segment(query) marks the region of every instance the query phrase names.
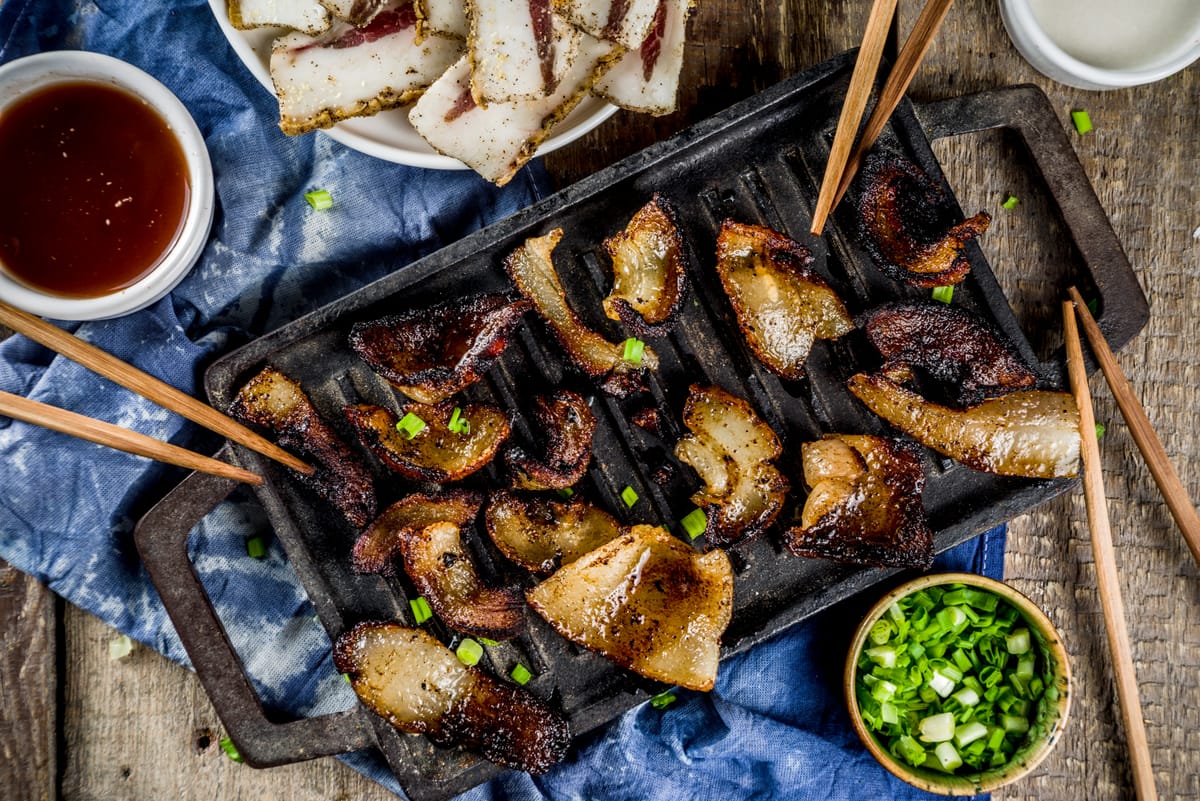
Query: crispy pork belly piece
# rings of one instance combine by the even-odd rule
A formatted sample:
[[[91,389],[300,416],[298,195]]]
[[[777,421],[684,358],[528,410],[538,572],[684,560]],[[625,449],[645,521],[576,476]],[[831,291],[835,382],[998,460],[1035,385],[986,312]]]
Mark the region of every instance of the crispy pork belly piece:
[[[835,339],[853,330],[854,324],[843,302],[819,276],[807,269],[812,260],[811,254],[800,244],[768,228],[725,220],[722,225],[717,244],[717,272],[735,311],[740,329],[757,358],[774,373],[789,380],[803,377],[805,362],[816,339]]]
[[[703,692],[713,688],[718,666],[720,639],[731,618],[733,599],[733,576],[728,556],[718,549],[702,555],[656,526],[637,525],[621,536],[598,547],[525,593],[530,606],[568,640],[601,654],[617,664],[649,678]]]
[[[535,154],[538,147],[549,135],[554,125],[570,113],[587,94],[598,76],[608,69],[620,52],[614,45],[583,35],[574,58],[552,94],[534,101],[491,103],[485,108],[476,103],[472,94],[470,61],[465,56],[448,69],[424,94],[409,113],[409,120],[415,130],[438,152],[459,160],[488,180],[502,187]]]
[[[462,490],[452,490],[437,494],[418,493],[407,496],[388,507],[357,539],[351,552],[351,566],[355,572],[394,575],[393,561],[401,553],[402,533],[411,529],[419,530],[439,522],[448,522],[460,527],[466,527],[474,520],[483,500],[481,494]]]
[[[984,211],[964,221],[957,221],[940,188],[919,167],[898,154],[875,152],[869,154],[857,179],[861,194],[858,208],[859,220],[868,251],[888,277],[920,287],[931,287],[960,283],[971,269],[964,252],[966,244],[986,231],[990,224],[990,216]]]
[[[416,14],[411,0],[390,3],[361,28],[340,22],[318,37],[293,32],[274,41],[269,67],[280,106],[280,126],[285,134],[294,135],[331,126],[340,120],[376,114],[380,111],[411,103],[461,55],[461,44],[447,37],[429,37],[417,43]]]
[[[252,379],[238,392],[229,408],[229,414],[239,421],[266,429],[274,434],[277,443],[312,464],[315,470],[310,476],[293,471],[293,476],[304,486],[330,503],[358,530],[365,526],[375,517],[376,501],[373,479],[364,464],[319,414],[298,383],[274,367],[267,367]]]
[[[683,63],[687,20],[694,6],[692,0],[658,0],[650,28],[639,46],[626,52],[619,62],[597,82],[594,92],[614,104],[628,110],[659,116],[673,112],[676,108],[680,75]]]
[[[610,294],[602,301],[605,314],[610,319],[617,320],[640,337],[662,336],[679,310],[687,286],[684,246],[673,211],[659,195],[655,196],[634,215],[624,230],[605,240],[603,244],[612,261],[613,285]]]
[[[437,405],[411,403],[403,405],[400,415],[384,407],[366,404],[346,406],[345,415],[361,441],[387,467],[410,479],[435,482],[457,481],[477,471],[490,462],[510,434],[510,423],[504,411],[481,403],[462,406],[458,422],[467,421],[467,430],[452,431],[449,426],[455,406],[448,401]],[[397,423],[409,413],[418,417],[425,425],[410,438],[397,429]]]
[[[599,379],[607,392],[619,396],[644,388],[643,375],[645,369],[658,369],[657,356],[649,346],[645,347],[640,366],[625,360],[623,345],[612,343],[585,325],[568,302],[552,260],[552,254],[563,234],[562,229],[555,229],[545,236],[530,238],[506,258],[505,267],[520,293],[531,301],[539,315],[548,323],[572,361],[587,375]]]
[[[422,528],[408,527],[399,532],[404,569],[420,595],[426,599],[433,612],[450,627],[465,633],[497,640],[507,640],[520,635],[525,625],[522,596],[514,587],[489,587],[485,585],[461,538],[461,528],[453,522],[441,521]]]
[[[586,472],[591,458],[596,419],[585,398],[569,390],[558,390],[552,397],[540,396],[534,399],[533,415],[537,430],[544,432],[546,448],[544,458],[536,457],[520,446],[515,446],[506,451],[504,459],[512,474],[514,486],[520,489],[536,490],[561,489],[572,486],[580,480]]]
[[[466,0],[416,0],[415,6],[419,17],[418,25],[422,36],[433,34],[453,37],[464,41],[469,33],[469,25]]]
[[[402,732],[428,735],[433,742],[445,746],[458,745],[479,753],[498,765],[531,773],[542,773],[565,757],[572,737],[567,719],[523,688],[496,680],[480,669],[462,664],[454,653],[427,632],[384,622],[363,622],[339,637],[333,650],[336,669],[347,675],[358,697],[370,709]]]
[[[789,482],[772,464],[782,451],[778,438],[747,402],[715,386],[691,386],[682,421],[692,433],[680,439],[674,448],[676,457],[694,468],[704,484],[692,497],[692,501],[708,511],[708,539],[715,545],[723,547],[755,535],[771,524],[779,513],[790,487]]]
[[[805,482],[811,487],[798,525],[790,527],[783,536],[788,549],[798,555],[875,566],[930,568],[934,557],[933,537],[925,518],[921,495],[926,478],[919,457],[897,440],[872,436],[828,435],[823,440],[802,444],[801,451]]]
[[[492,294],[454,300],[369,322],[355,323],[348,338],[352,349],[376,372],[413,400],[434,405],[479,380],[503,353],[513,330],[532,305],[529,301]]]
[[[597,38],[614,42],[627,49],[637,49],[646,38],[655,17],[658,0],[554,0],[554,11],[566,17],[575,26]]]
[[[1014,349],[1003,335],[990,325],[964,309],[933,301],[891,303],[873,310],[864,316],[864,327],[868,338],[886,359],[885,371],[902,365],[923,369],[957,393],[958,404],[969,405],[1016,390],[1030,388],[1036,383],[1036,375],[1018,359]]]
[[[319,34],[330,28],[331,18],[328,9],[319,0],[227,0],[227,11],[230,22],[235,29],[244,30],[262,27],[280,27],[289,28],[311,35]]]
[[[881,375],[856,374],[849,379],[848,387],[871,411],[925,445],[974,469],[1003,475],[1036,478],[1072,477],[1076,475],[1080,452],[1079,415],[1073,396],[1069,393],[1034,390],[1020,390],[963,410],[949,408],[934,403]]]
[[[532,572],[547,574],[575,561],[587,553],[617,537],[622,531],[620,524],[607,512],[580,499],[563,502],[534,496],[525,496],[503,491],[492,494],[484,511],[486,529],[493,542],[508,559]]]
[[[471,85],[473,98],[480,106],[521,100],[535,100],[552,95],[574,59],[580,43],[580,33],[559,16],[552,14],[550,0],[473,0],[469,5],[470,34],[468,40],[468,55],[471,65]]]

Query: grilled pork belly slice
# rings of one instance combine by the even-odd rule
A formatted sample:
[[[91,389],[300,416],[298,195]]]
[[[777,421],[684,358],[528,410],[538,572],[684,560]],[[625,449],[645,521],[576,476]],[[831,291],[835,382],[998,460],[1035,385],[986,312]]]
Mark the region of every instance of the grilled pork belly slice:
[[[657,369],[657,356],[649,346],[645,347],[640,365],[625,361],[623,345],[612,343],[585,325],[569,304],[552,261],[552,254],[563,234],[562,229],[555,229],[545,236],[530,238],[506,258],[505,267],[520,293],[531,301],[539,314],[549,325],[572,361],[587,375],[602,380],[605,391],[620,396],[645,387],[641,377],[644,369]]]
[[[587,94],[598,76],[608,69],[619,52],[613,45],[584,35],[580,40],[576,55],[552,94],[538,100],[489,104],[486,108],[476,104],[472,93],[470,61],[465,56],[447,70],[424,94],[409,113],[409,120],[415,130],[438,152],[459,160],[496,185],[505,185],[533,155],[555,125],[574,109]]]
[[[370,115],[412,102],[461,55],[461,44],[446,37],[429,37],[417,43],[416,14],[411,0],[403,0],[378,11],[363,28],[339,22],[318,37],[295,32],[275,40],[270,61],[270,70],[280,107],[280,126],[285,134],[296,135],[320,128],[328,128],[340,120]]]
[[[418,26],[421,37],[432,34],[454,37],[464,41],[469,33],[469,24],[465,0],[416,0],[415,6],[419,17]]]
[[[843,302],[819,276],[807,269],[812,260],[811,254],[800,244],[768,228],[725,220],[722,225],[717,244],[717,272],[734,309],[743,335],[758,359],[773,372],[782,377],[795,380],[803,376],[805,362],[816,339],[835,339],[853,330],[853,322]]]
[[[1018,359],[1013,348],[1002,335],[991,326],[966,310],[935,301],[891,303],[865,314],[865,330],[869,339],[886,359],[885,371],[901,366],[919,367],[956,392],[958,404],[967,405],[1019,389],[1033,387],[1037,376]]]
[[[507,491],[492,494],[484,511],[485,526],[491,539],[508,559],[532,572],[547,574],[575,561],[587,553],[617,537],[622,531],[620,524],[608,513],[580,499],[564,502],[532,496],[522,496]]]
[[[365,526],[375,517],[376,501],[373,479],[364,464],[319,414],[298,383],[274,367],[267,367],[252,379],[238,392],[229,408],[229,414],[241,422],[267,429],[274,434],[277,443],[313,465],[314,471],[310,476],[293,471],[292,475],[305,487],[330,503],[358,530]]]
[[[469,634],[499,640],[506,640],[518,636],[524,629],[525,621],[521,594],[513,587],[486,587],[461,538],[461,528],[453,522],[441,521],[422,528],[408,527],[399,532],[404,569],[420,595],[425,598],[433,612],[450,627]]]
[[[552,14],[550,0],[473,0],[469,5],[470,34],[468,40],[468,54],[471,65],[471,85],[473,98],[480,106],[521,100],[536,100],[553,94],[560,80],[567,72],[579,46],[580,33],[560,17]]]
[[[369,22],[375,15],[387,5],[387,0],[319,0],[320,3],[332,13],[334,17],[356,26],[362,26]]]
[[[454,300],[369,322],[355,323],[348,338],[352,349],[376,372],[412,399],[424,404],[435,404],[479,380],[502,354],[513,330],[532,305],[530,301],[492,294]]]
[[[532,773],[542,773],[565,757],[571,740],[571,730],[565,718],[526,690],[497,680],[480,669],[463,665],[455,654],[427,632],[384,622],[362,622],[338,638],[334,648],[335,669],[347,675],[361,702],[402,732],[428,735],[432,741],[442,746],[458,745],[477,752],[498,765]]]
[[[718,666],[720,639],[730,620],[733,603],[733,578],[729,558],[719,549],[702,555],[657,527],[639,525],[561,569],[525,594],[532,608],[566,638],[648,678],[704,692],[713,688]]]
[[[772,463],[781,453],[780,442],[775,434],[745,400],[734,396],[715,386],[706,387],[692,386],[683,412],[683,422],[692,433],[680,439],[675,448],[676,458],[694,467],[704,484],[692,497],[692,501],[709,512],[708,538],[713,544],[723,547],[755,535],[771,524],[779,513],[790,487],[787,480]]]
[[[331,21],[329,10],[318,0],[227,0],[227,12],[231,24],[235,29],[244,30],[262,27],[281,27],[293,29],[311,35],[318,35],[330,27]]]
[[[673,112],[676,108],[680,75],[683,63],[687,20],[693,8],[693,0],[658,0],[650,28],[639,46],[626,52],[619,62],[598,81],[594,90],[596,94],[625,109],[660,116]]]
[[[469,404],[461,407],[459,422],[467,421],[467,431],[451,431],[449,426],[455,408],[452,402],[447,401],[433,406],[414,403],[404,404],[399,415],[383,407],[366,404],[347,406],[344,411],[349,422],[364,445],[387,467],[410,479],[435,482],[457,481],[477,471],[490,462],[510,434],[510,425],[507,415],[498,408],[481,404]],[[414,414],[425,425],[410,438],[397,429],[397,424],[406,414]]]
[[[1079,415],[1074,399],[1070,393],[1033,390],[1020,390],[963,410],[949,408],[934,403],[881,375],[856,374],[849,379],[848,387],[870,410],[925,445],[974,469],[1003,475],[1036,478],[1072,477],[1076,475],[1080,452]]]
[[[402,534],[409,529],[419,530],[436,523],[447,522],[464,528],[474,520],[483,500],[480,494],[462,490],[451,490],[440,494],[412,494],[389,506],[357,539],[351,552],[351,565],[355,572],[394,575],[393,561],[401,552]]]
[[[553,0],[555,11],[566,18],[577,27],[597,38],[614,42],[627,49],[637,49],[646,38],[655,17],[658,0]]]
[[[810,489],[799,524],[785,531],[785,545],[796,555],[878,566],[928,568],[934,559],[932,531],[927,526],[921,496],[926,477],[918,456],[897,440],[871,436],[829,435],[820,441],[805,443],[801,448],[804,478]]]
[[[960,283],[971,269],[964,252],[966,244],[986,231],[990,224],[990,216],[984,211],[964,221],[956,221],[956,214],[944,198],[940,188],[919,167],[898,154],[875,152],[869,154],[857,179],[860,187],[859,221],[868,250],[885,274],[894,279],[920,287],[931,287]]]
[[[533,417],[538,429],[544,433],[546,445],[544,458],[538,458],[519,446],[514,446],[505,453],[505,461],[512,473],[514,486],[520,489],[536,490],[561,489],[572,486],[584,476],[590,463],[596,419],[585,398],[569,390],[559,390],[552,397],[540,396],[534,399]]]
[[[684,246],[673,211],[659,195],[655,194],[651,201],[636,212],[624,230],[605,240],[603,244],[611,259],[614,280],[610,294],[602,301],[605,314],[610,319],[617,320],[640,337],[661,336],[678,311],[686,289],[686,278]]]

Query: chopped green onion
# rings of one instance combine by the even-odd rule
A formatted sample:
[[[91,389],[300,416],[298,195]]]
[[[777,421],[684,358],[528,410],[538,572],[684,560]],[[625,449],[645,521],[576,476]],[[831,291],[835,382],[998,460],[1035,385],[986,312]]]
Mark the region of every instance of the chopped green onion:
[[[1001,724],[1006,732],[1013,733],[1024,733],[1029,730],[1030,724],[1027,717],[1014,715],[1004,715],[1001,720]]]
[[[954,741],[960,749],[988,735],[988,727],[979,721],[971,721],[955,728]]]
[[[928,683],[929,687],[941,697],[946,698],[953,692],[956,686],[956,682],[944,673],[937,670],[934,670]]]
[[[903,759],[911,765],[918,767],[924,764],[927,758],[927,752],[915,739],[907,735],[899,737],[895,745],[895,749]]]
[[[499,645],[499,642],[491,639],[482,637],[477,637],[478,641],[482,644],[489,647],[494,647]]]
[[[702,508],[695,508],[680,520],[680,524],[691,540],[695,539],[706,532],[708,521],[706,513]]]
[[[621,492],[620,497],[627,507],[631,507],[635,505],[639,499],[637,492],[631,486],[626,486]]]
[[[447,427],[453,433],[465,435],[470,434],[470,425],[469,420],[461,417],[462,409],[456,406],[453,411]]]
[[[882,645],[890,639],[895,630],[890,621],[880,618],[871,628],[868,634],[868,638],[873,645]]]
[[[519,685],[524,685],[528,683],[532,677],[532,673],[522,663],[517,663],[510,673],[510,677]]]
[[[469,667],[477,664],[483,655],[483,647],[476,640],[469,638],[464,638],[458,645],[455,652],[460,662]]]
[[[1016,196],[1010,195],[1006,199],[1002,204],[1002,207],[1007,210],[1012,210],[1019,204],[1019,200]]]
[[[1010,654],[1019,655],[1025,654],[1030,650],[1031,644],[1030,634],[1028,628],[1018,628],[1006,636],[1006,645],[1007,649]]]
[[[674,703],[677,699],[673,692],[669,690],[653,696],[650,700],[651,706],[656,709],[661,710]]]
[[[332,196],[327,190],[322,189],[305,193],[304,198],[314,210],[323,210],[332,207],[333,203]]]
[[[888,701],[881,704],[881,718],[884,723],[895,725],[899,724],[899,714],[896,706]]]
[[[976,706],[980,701],[980,697],[977,691],[973,688],[965,685],[950,697],[964,707],[969,707]]]
[[[219,746],[229,759],[235,762],[242,762],[243,760],[238,750],[231,739],[226,736],[219,739]]]
[[[946,285],[933,288],[932,293],[932,298],[937,301],[947,304],[951,303],[953,297],[954,289],[954,285]]]
[[[1098,299],[1092,298],[1085,303],[1085,306],[1094,317],[1098,312]]]
[[[1095,426],[1096,438],[1099,439],[1103,437],[1106,432],[1106,428],[1104,424],[1100,423],[1096,423]]]
[[[565,500],[569,500],[575,494],[574,490],[570,487],[564,487],[555,491],[561,498]]]
[[[129,656],[133,650],[133,641],[126,635],[122,634],[109,641],[109,656],[110,660],[115,661],[121,660]]]
[[[1093,125],[1088,112],[1084,110],[1071,111],[1071,118],[1078,134],[1083,135],[1093,130]]]
[[[867,649],[865,652],[868,657],[882,668],[892,668],[896,666],[896,651],[894,647],[888,646],[881,646],[875,648]]]
[[[418,434],[426,428],[426,423],[418,416],[413,413],[409,412],[396,424],[397,431],[403,435],[406,439],[412,439]]]
[[[941,742],[948,741],[953,738],[955,729],[954,718],[953,714],[946,712],[929,716],[920,720],[918,724],[921,739],[927,742]]]
[[[347,684],[351,683],[351,679],[349,674],[347,673],[343,673],[341,674],[343,679]]]
[[[960,756],[951,743],[947,742],[941,742],[934,748],[934,755],[943,771],[952,772],[963,765],[963,761]]]
[[[432,611],[427,602],[424,598],[420,596],[410,601],[410,608],[413,614],[415,623],[419,626],[433,617]]]
[[[247,539],[245,543],[247,554],[254,559],[261,559],[265,557],[267,551],[264,539],[260,536],[254,536]]]
[[[627,338],[623,344],[623,360],[631,363],[636,366],[641,364],[643,358],[645,343],[637,338]]]

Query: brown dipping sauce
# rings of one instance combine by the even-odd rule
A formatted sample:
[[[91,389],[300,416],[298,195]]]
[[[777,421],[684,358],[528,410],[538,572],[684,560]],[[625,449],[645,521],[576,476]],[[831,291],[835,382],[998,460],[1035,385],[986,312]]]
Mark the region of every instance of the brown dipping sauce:
[[[0,115],[0,174],[5,178],[0,197],[0,267],[14,279],[34,289],[59,296],[82,298],[102,296],[130,286],[150,272],[175,242],[187,214],[190,190],[184,150],[164,120],[142,99],[109,85],[93,82],[73,82],[44,87],[14,103]]]

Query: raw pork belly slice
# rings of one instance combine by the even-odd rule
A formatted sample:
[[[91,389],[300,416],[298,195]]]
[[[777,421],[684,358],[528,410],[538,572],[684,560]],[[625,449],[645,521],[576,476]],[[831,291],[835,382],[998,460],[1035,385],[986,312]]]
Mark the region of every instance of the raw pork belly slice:
[[[615,42],[630,50],[638,48],[646,37],[656,12],[658,0],[554,0],[555,10],[579,28],[596,37]]]
[[[417,0],[416,5],[419,18],[419,26],[422,35],[435,34],[450,36],[465,40],[469,32],[469,24],[467,16],[465,0]]]
[[[684,55],[686,21],[692,9],[692,0],[659,0],[649,32],[639,47],[629,50],[616,65],[597,82],[595,93],[624,109],[660,116],[676,110],[680,74]]]
[[[552,94],[574,59],[581,35],[567,22],[551,12],[550,0],[476,0],[470,4],[470,33],[468,51],[472,67],[471,84],[474,98],[479,105],[525,99],[539,99]]]
[[[321,33],[330,27],[331,20],[329,10],[316,0],[227,0],[227,10],[230,21],[234,28],[241,30],[274,26],[290,28],[313,35]]]

